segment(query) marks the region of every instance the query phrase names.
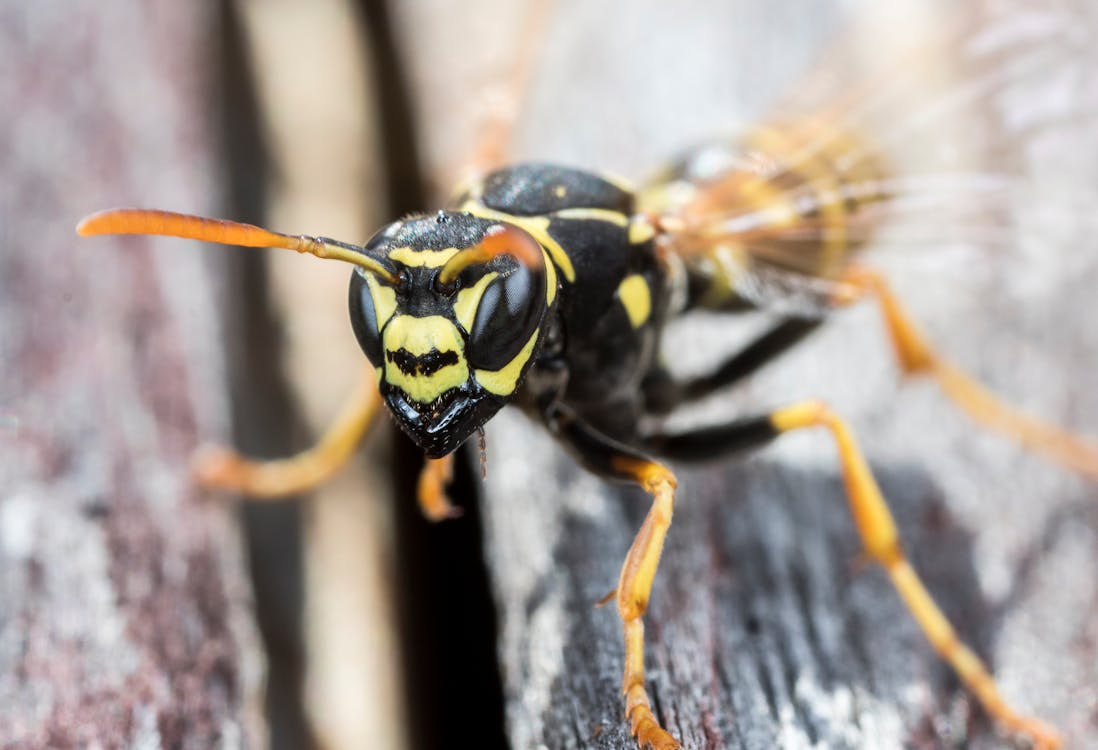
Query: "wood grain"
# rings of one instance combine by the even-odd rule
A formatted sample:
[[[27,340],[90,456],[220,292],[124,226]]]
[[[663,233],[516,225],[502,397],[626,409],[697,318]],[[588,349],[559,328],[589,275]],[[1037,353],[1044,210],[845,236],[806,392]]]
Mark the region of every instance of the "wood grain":
[[[6,748],[262,746],[266,732],[260,709],[263,662],[251,617],[250,595],[235,524],[226,506],[209,502],[188,483],[187,462],[198,438],[226,434],[217,286],[218,263],[195,246],[183,252],[172,240],[76,238],[73,226],[82,215],[112,204],[143,204],[147,195],[186,210],[209,211],[219,193],[208,84],[213,21],[210,3],[69,3],[63,12],[51,4],[4,2],[0,4],[0,37],[7,61],[0,85],[0,224],[0,745]]]

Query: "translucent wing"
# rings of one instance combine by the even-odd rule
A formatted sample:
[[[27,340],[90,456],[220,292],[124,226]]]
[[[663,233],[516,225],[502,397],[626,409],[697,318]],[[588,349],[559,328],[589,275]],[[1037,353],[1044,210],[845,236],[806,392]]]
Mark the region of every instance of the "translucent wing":
[[[1016,178],[1016,163],[1050,129],[1093,122],[1095,113],[1082,111],[1080,89],[1095,85],[1098,76],[1083,52],[1092,41],[1096,11],[1082,2],[1051,3],[1035,0],[950,4],[914,0],[885,3],[841,38],[807,81],[776,105],[768,120],[733,139],[718,139],[689,150],[641,191],[640,210],[663,217],[664,241],[687,266],[696,305],[716,308],[743,304],[795,314],[818,316],[842,296],[841,277],[853,258],[870,244],[925,247],[950,243],[993,245],[1016,241],[1021,233],[1010,223],[1018,204],[1041,188]]]

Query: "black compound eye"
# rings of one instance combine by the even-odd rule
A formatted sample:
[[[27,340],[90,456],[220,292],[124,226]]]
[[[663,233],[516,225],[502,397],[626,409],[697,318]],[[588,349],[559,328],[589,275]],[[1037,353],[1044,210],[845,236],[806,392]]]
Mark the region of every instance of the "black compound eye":
[[[352,273],[349,291],[349,308],[353,332],[367,358],[376,369],[382,365],[382,348],[379,328],[373,295],[364,273],[357,270]]]
[[[517,264],[514,269],[490,283],[480,300],[470,334],[466,357],[473,368],[493,371],[501,369],[510,363],[530,338],[540,323],[546,308],[545,275]]]

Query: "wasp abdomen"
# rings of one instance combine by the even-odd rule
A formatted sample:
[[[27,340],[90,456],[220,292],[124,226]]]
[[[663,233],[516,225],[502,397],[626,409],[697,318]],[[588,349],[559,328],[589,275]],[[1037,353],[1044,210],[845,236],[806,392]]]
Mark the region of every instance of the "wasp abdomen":
[[[686,266],[690,279],[691,305],[723,309],[741,306],[762,306],[786,296],[811,294],[814,280],[831,281],[842,274],[852,256],[872,238],[882,214],[868,209],[890,198],[883,160],[869,141],[832,123],[802,121],[758,127],[734,139],[711,142],[688,151],[639,193],[640,210],[674,216],[679,225],[665,240]]]

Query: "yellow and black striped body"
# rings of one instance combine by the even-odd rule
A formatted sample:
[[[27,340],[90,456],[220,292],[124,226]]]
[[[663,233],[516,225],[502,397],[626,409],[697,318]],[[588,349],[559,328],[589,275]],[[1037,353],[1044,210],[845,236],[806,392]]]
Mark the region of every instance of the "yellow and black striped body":
[[[559,304],[549,326],[549,337],[539,354],[525,392],[519,395],[519,403],[534,410],[548,399],[555,399],[593,426],[611,437],[627,442],[632,441],[643,406],[642,383],[654,366],[661,332],[667,312],[667,273],[657,260],[651,226],[635,213],[635,193],[615,179],[580,170],[544,164],[521,164],[493,172],[458,196],[453,205],[454,210],[518,225],[535,237],[549,255],[559,288]]]
[[[634,194],[610,180],[584,171],[528,163],[496,171],[461,194],[446,211],[397,221],[376,234],[362,249],[393,269],[395,284],[366,271],[354,272],[350,293],[352,324],[363,350],[376,369],[380,391],[400,426],[432,457],[450,453],[506,403],[514,402],[533,410],[548,402],[564,406],[607,434],[625,441],[633,438],[644,405],[641,384],[653,366],[666,310],[666,273],[656,259],[651,225],[633,218]],[[444,269],[463,251],[475,249],[502,226],[517,227],[537,243],[543,261],[535,272],[506,254],[464,268],[451,284],[440,284]]]
[[[688,151],[638,193],[638,209],[674,219],[677,225],[667,238],[668,247],[685,265],[689,279],[689,305],[720,309],[780,305],[783,297],[825,292],[827,282],[840,276],[855,253],[873,236],[882,212],[872,210],[891,198],[884,161],[868,140],[823,118],[802,118],[795,121],[756,127],[737,138],[708,142]]]
[[[357,271],[351,289],[352,318],[364,350],[377,369],[381,391],[401,427],[432,457],[449,453],[505,404],[513,402],[542,417],[548,404],[564,409],[604,435],[625,444],[637,444],[641,417],[663,411],[659,384],[667,377],[658,364],[660,336],[668,316],[693,307],[728,310],[763,307],[803,297],[812,308],[826,307],[830,286],[869,236],[866,210],[888,199],[881,161],[855,136],[834,131],[819,139],[826,123],[807,126],[757,128],[736,141],[707,144],[688,153],[639,193],[596,173],[545,164],[520,164],[495,171],[461,191],[444,212],[398,221],[377,234],[362,250],[394,268],[400,284],[393,287],[373,273]],[[540,271],[532,274],[508,255],[464,268],[449,290],[439,287],[440,271],[460,253],[478,246],[500,226],[517,227],[540,247]]]

